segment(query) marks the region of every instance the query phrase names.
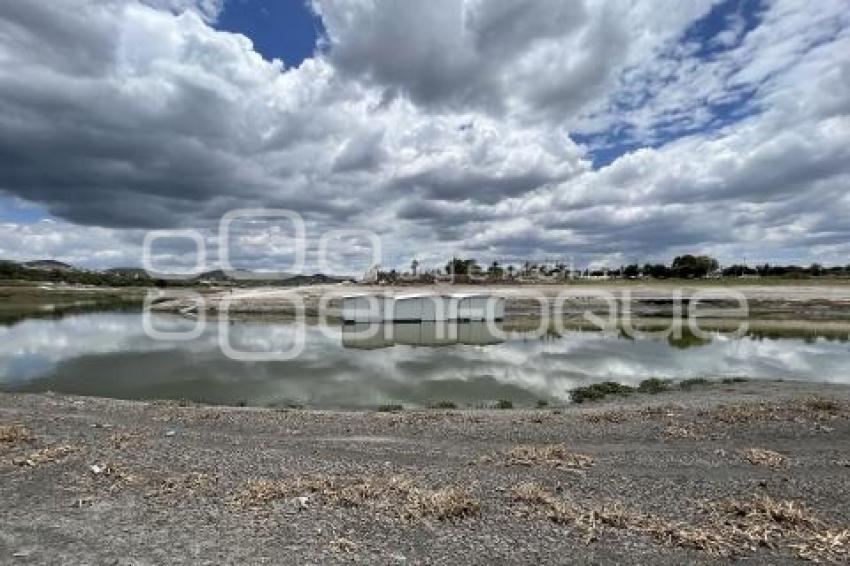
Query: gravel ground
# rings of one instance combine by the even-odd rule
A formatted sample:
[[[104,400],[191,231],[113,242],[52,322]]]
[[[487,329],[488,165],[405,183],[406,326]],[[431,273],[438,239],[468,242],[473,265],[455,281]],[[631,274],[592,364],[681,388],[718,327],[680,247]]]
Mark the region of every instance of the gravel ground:
[[[743,559],[759,563],[795,562],[803,558],[839,562],[848,560],[850,508],[850,387],[784,382],[697,385],[689,389],[539,410],[427,410],[386,413],[206,407],[47,395],[0,394],[0,562],[130,564],[169,563],[622,563],[699,564]]]

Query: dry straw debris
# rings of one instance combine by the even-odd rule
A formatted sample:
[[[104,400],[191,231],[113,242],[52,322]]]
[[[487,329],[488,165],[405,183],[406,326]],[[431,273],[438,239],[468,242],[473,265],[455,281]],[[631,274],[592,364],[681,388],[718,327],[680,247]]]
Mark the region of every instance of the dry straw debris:
[[[622,423],[629,419],[629,413],[621,410],[609,410],[607,411],[600,411],[587,414],[584,417],[586,421],[596,424],[601,423]]]
[[[699,413],[727,424],[738,424],[763,421],[785,421],[798,422],[827,421],[839,418],[846,418],[848,414],[846,407],[837,401],[823,397],[810,396],[791,400],[785,403],[771,403],[765,402],[743,403],[731,405],[724,405]]]
[[[253,506],[267,504],[274,501],[308,498],[329,505],[344,507],[364,507],[394,518],[406,520],[434,519],[442,521],[451,521],[477,515],[480,510],[480,503],[467,489],[455,487],[445,487],[434,489],[423,487],[413,478],[401,475],[386,477],[345,477],[320,475],[283,480],[258,480],[248,482],[235,501],[244,505]]]
[[[517,485],[511,488],[511,494],[514,501],[532,504],[551,504],[554,500],[554,496],[537,482],[526,482]]]
[[[842,404],[835,400],[817,396],[810,396],[795,400],[795,404],[809,410],[823,412],[836,415],[842,413],[843,409]]]
[[[12,445],[34,441],[34,436],[25,426],[18,424],[13,424],[11,425],[0,425],[0,444],[7,444]]]
[[[740,452],[742,457],[748,462],[754,465],[761,465],[773,467],[783,466],[786,462],[786,458],[782,454],[768,449],[758,448],[749,448]]]
[[[829,524],[799,502],[788,500],[778,500],[765,496],[744,499],[727,499],[705,505],[706,509],[729,537],[751,550],[761,546],[774,547],[782,543],[800,558],[814,561],[843,562],[850,559],[850,529]]]
[[[205,473],[196,471],[187,473],[170,475],[162,479],[156,484],[155,488],[147,493],[146,497],[152,498],[165,497],[187,497],[207,495],[213,492],[216,482],[213,477]]]
[[[654,405],[638,410],[637,414],[643,418],[649,419],[660,418],[668,418],[675,417],[681,414],[686,409],[681,405],[666,403],[668,404]]]
[[[102,464],[94,464],[89,467],[89,476],[100,483],[108,484],[108,490],[111,491],[131,485],[139,485],[145,483],[145,478],[139,474],[133,473],[118,465],[111,463],[106,463]]]
[[[696,440],[705,438],[705,434],[698,429],[694,424],[683,424],[669,423],[665,428],[664,433],[667,438],[686,439]]]
[[[108,446],[116,450],[123,450],[136,445],[141,441],[142,437],[140,434],[127,432],[115,432],[108,437],[106,441]]]
[[[639,513],[629,510],[621,502],[580,502],[557,497],[538,484],[532,482],[517,485],[510,491],[513,501],[537,507],[542,515],[557,524],[570,524],[585,532],[585,542],[589,543],[596,539],[600,530],[607,527],[622,530],[626,530],[636,534],[648,536],[665,543],[695,548],[717,556],[729,556],[733,550],[730,544],[710,529],[694,527],[646,514]]]
[[[580,502],[556,496],[538,484],[532,482],[517,485],[510,492],[512,501],[526,506],[526,515],[538,515],[560,524],[569,524],[586,532],[586,542],[594,541],[600,528],[612,528],[650,537],[663,544],[693,548],[718,557],[742,556],[762,548],[785,548],[799,558],[819,562],[846,562],[850,557],[850,529],[829,524],[797,501],[778,501],[765,496],[742,499],[726,499],[703,504],[701,510],[707,519],[700,524],[690,524],[630,510],[620,502]]]
[[[587,455],[569,451],[563,444],[548,444],[544,445],[519,445],[511,448],[504,453],[505,460],[508,465],[521,465],[526,466],[543,465],[576,470],[587,468],[593,465],[593,458]]]
[[[344,537],[338,537],[328,542],[333,552],[348,554],[356,552],[359,548],[359,546],[356,542]]]
[[[81,450],[77,447],[69,445],[58,445],[56,446],[48,447],[31,453],[27,456],[13,459],[13,463],[20,466],[31,467],[35,467],[41,465],[58,461],[75,452]]]

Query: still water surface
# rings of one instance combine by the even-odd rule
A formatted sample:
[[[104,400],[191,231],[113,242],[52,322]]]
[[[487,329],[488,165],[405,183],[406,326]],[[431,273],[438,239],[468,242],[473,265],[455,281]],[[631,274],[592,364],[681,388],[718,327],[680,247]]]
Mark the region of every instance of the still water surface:
[[[272,362],[248,362],[229,359],[220,349],[218,324],[210,324],[199,337],[186,341],[159,341],[146,336],[139,313],[97,313],[71,316],[57,320],[30,319],[0,328],[0,389],[18,391],[49,391],[132,399],[172,398],[212,403],[275,406],[295,404],[323,407],[368,407],[386,403],[421,405],[446,400],[477,406],[497,399],[509,399],[518,405],[530,405],[541,399],[566,402],[570,389],[596,381],[613,380],[633,385],[649,377],[673,378],[743,376],[754,379],[796,379],[850,384],[850,343],[846,334],[796,336],[752,334],[736,339],[716,334],[709,340],[628,339],[617,333],[575,330],[542,338],[519,332],[508,333],[506,340],[493,335],[481,324],[458,325],[452,336],[443,336],[427,325],[406,325],[369,337],[362,336],[362,327],[316,326],[282,322],[235,322],[226,326],[232,345],[241,350],[259,351],[287,349],[299,328],[305,331],[305,349],[295,360]],[[154,322],[161,331],[189,330],[195,322],[171,315],[156,315]]]

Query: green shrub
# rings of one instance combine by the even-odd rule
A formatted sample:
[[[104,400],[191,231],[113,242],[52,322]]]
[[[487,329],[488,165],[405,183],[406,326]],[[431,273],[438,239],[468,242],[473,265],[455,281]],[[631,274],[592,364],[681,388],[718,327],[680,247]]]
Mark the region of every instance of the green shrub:
[[[683,380],[679,384],[680,388],[685,390],[689,390],[696,386],[702,386],[707,385],[711,382],[704,378],[692,378]]]
[[[382,412],[396,412],[403,411],[404,407],[399,404],[384,404],[377,407],[375,411]]]
[[[438,401],[429,405],[429,408],[436,409],[457,409],[457,405],[455,402],[447,400],[441,400],[443,401]]]
[[[652,378],[641,381],[638,387],[638,391],[642,393],[657,394],[666,391],[668,388],[668,384],[663,380],[656,378]]]
[[[578,388],[570,392],[571,400],[576,403],[581,403],[587,401],[602,399],[608,395],[614,394],[621,395],[627,395],[634,392],[634,388],[629,386],[610,381],[597,383],[584,387]]]
[[[537,408],[544,408],[548,407],[549,403],[547,400],[543,399],[539,399],[536,404]]]
[[[504,399],[501,399],[496,402],[495,407],[497,409],[512,409],[513,405],[512,401]]]

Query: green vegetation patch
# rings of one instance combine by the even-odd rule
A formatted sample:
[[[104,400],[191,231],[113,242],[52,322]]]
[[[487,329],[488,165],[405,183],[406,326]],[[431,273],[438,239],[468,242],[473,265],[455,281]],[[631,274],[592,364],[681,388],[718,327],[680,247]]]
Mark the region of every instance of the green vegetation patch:
[[[679,387],[684,390],[689,390],[695,387],[700,386],[705,386],[710,384],[710,380],[703,378],[691,378],[683,380],[679,383]]]
[[[668,390],[668,382],[657,378],[651,378],[640,382],[637,391],[643,393],[656,394]]]
[[[571,400],[576,403],[582,403],[586,401],[590,401],[603,399],[608,395],[628,395],[636,391],[633,387],[610,381],[597,383],[584,387],[578,388],[570,392]]]

